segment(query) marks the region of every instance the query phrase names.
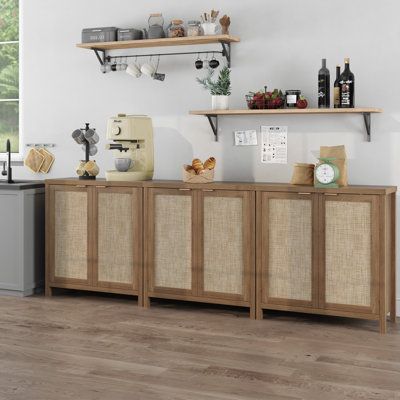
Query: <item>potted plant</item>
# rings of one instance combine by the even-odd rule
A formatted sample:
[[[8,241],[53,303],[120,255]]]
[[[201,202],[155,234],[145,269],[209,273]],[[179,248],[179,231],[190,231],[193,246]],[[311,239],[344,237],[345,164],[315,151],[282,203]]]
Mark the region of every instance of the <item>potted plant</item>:
[[[230,69],[226,66],[222,68],[216,81],[213,81],[212,78],[215,70],[208,67],[208,73],[207,77],[203,78],[197,78],[197,82],[212,94],[212,109],[215,110],[222,109],[220,110],[229,109],[229,97],[231,93]]]

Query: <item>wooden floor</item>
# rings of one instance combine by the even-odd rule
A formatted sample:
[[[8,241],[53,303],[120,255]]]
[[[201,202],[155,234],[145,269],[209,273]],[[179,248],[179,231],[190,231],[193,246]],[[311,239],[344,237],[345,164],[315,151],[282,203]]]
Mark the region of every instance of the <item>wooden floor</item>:
[[[152,308],[147,310],[138,308],[134,299],[86,295],[63,294],[50,298],[39,296],[27,298],[0,297],[0,399],[49,400],[123,400],[150,400],[281,399],[331,400],[354,399],[400,399],[400,329],[389,323],[389,332],[385,337],[379,334],[376,322],[269,312],[263,321],[251,321],[244,310],[171,302],[154,302]]]

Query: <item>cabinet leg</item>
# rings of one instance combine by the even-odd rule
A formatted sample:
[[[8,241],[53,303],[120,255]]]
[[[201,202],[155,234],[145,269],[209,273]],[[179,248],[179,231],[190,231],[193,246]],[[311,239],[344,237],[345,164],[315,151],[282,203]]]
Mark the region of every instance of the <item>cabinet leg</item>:
[[[263,309],[261,307],[257,306],[256,308],[255,315],[255,319],[258,320],[262,320],[263,318]]]
[[[50,297],[53,296],[53,290],[50,286],[46,285],[45,286],[45,295],[46,297]]]
[[[387,326],[386,315],[384,314],[380,316],[380,333],[382,334],[386,334],[387,332]]]
[[[150,303],[151,301],[149,297],[147,296],[143,296],[142,305],[142,307],[147,309],[150,308]]]
[[[396,302],[392,302],[392,306],[390,312],[390,321],[394,323],[396,323]]]
[[[249,314],[250,318],[251,319],[255,320],[257,319],[256,316],[256,307],[253,305],[251,305],[249,310],[250,316]]]

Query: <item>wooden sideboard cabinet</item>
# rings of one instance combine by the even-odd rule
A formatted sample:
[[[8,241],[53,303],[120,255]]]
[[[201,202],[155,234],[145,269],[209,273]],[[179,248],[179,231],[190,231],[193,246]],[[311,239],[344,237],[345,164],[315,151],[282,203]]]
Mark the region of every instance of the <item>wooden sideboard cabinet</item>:
[[[149,307],[151,298],[163,298],[248,307],[251,317],[262,319],[265,310],[279,310],[379,320],[381,332],[385,332],[389,312],[392,322],[396,317],[396,187],[352,186],[335,189],[322,189],[284,184],[219,182],[197,185],[174,181],[119,182],[66,180],[46,180],[46,292],[49,296],[55,287],[137,295],[139,305]]]
[[[47,220],[47,235],[46,291],[49,296],[53,287],[120,293],[142,296],[142,192],[140,188],[92,185],[78,184],[52,184],[47,186],[47,202],[46,206]]]
[[[235,305],[248,307],[254,313],[254,193],[247,191],[177,188],[147,188],[145,192],[146,213],[145,234],[145,299],[156,297]]]
[[[257,270],[258,318],[263,318],[263,309],[275,309],[380,320],[381,331],[386,332],[386,319],[389,312],[394,322],[396,317],[395,294],[395,194],[382,195],[357,193],[349,194],[331,191],[324,193],[281,193],[259,192],[257,202],[258,227],[257,236],[258,261]]]

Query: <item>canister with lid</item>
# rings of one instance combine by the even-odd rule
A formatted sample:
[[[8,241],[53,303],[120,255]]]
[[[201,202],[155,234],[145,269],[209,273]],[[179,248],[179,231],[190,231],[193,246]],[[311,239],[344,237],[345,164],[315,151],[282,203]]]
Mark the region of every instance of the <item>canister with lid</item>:
[[[291,108],[295,108],[296,106],[296,104],[299,99],[301,95],[301,90],[286,90],[286,107]]]
[[[188,21],[187,32],[187,36],[200,36],[201,34],[201,25],[200,21],[196,20],[190,20],[192,21]]]

